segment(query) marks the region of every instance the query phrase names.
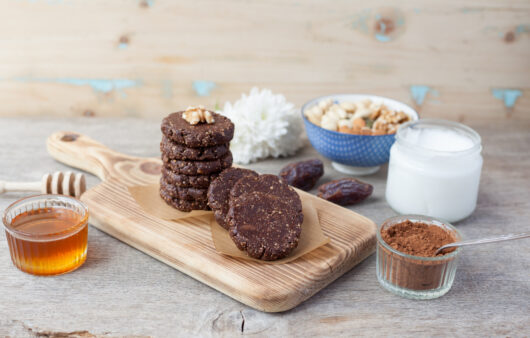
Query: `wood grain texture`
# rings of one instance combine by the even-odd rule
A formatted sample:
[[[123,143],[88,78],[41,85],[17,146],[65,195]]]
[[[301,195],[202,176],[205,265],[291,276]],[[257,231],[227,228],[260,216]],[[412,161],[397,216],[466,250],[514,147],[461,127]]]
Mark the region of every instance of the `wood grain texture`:
[[[330,243],[291,262],[279,265],[263,264],[221,255],[216,251],[212,241],[209,222],[201,219],[191,218],[170,222],[147,214],[141,209],[127,190],[127,185],[141,185],[159,182],[161,162],[158,158],[134,158],[113,151],[85,136],[72,132],[56,132],[47,139],[47,149],[51,156],[63,163],[98,175],[104,182],[84,193],[81,200],[86,203],[90,211],[91,223],[99,229],[152,256],[206,284],[256,309],[269,312],[285,311],[296,306],[313,295],[374,252],[376,225],[368,218],[302,191],[298,192],[309,197],[318,214],[324,234],[330,238]]]
[[[453,288],[444,297],[430,301],[413,301],[398,297],[382,289],[377,282],[374,254],[296,308],[279,314],[260,312],[242,304],[91,226],[89,230],[87,262],[79,269],[66,275],[42,278],[22,273],[12,265],[4,233],[0,235],[0,336],[25,337],[93,334],[104,337],[136,336],[169,337],[227,337],[248,336],[253,337],[376,336],[412,337],[423,336],[454,336],[473,337],[496,336],[524,337],[530,330],[528,315],[530,311],[530,248],[525,240],[463,249]],[[530,122],[508,120],[495,123],[473,120],[468,124],[482,135],[484,163],[477,208],[472,216],[456,225],[466,239],[529,230],[530,208],[530,158],[527,153],[530,146]],[[46,138],[56,130],[75,130],[98,140],[113,149],[137,157],[155,157],[159,155],[160,122],[137,119],[70,119],[0,118],[0,180],[31,181],[39,178],[44,173],[70,169],[49,156],[44,145]],[[375,186],[371,199],[349,208],[381,224],[385,219],[396,215],[385,202],[386,165],[379,173],[361,179]],[[249,166],[260,172],[277,174],[281,167],[292,161],[320,157],[308,144],[294,157],[264,160]],[[318,185],[344,176],[333,169],[329,161],[324,159],[325,173]],[[0,196],[0,210],[26,194],[22,193],[7,193]],[[92,188],[101,182],[98,178],[87,174],[87,185]]]
[[[298,106],[315,97],[335,93],[368,93],[391,97],[413,105],[422,115],[464,120],[480,117],[500,120],[508,117],[530,120],[530,3],[525,0],[439,0],[435,1],[409,0],[399,2],[347,0],[278,1],[207,0],[191,1],[153,0],[80,1],[76,0],[23,0],[0,2],[0,99],[4,105],[0,115],[111,116],[160,117],[191,104],[202,104],[211,107],[235,100],[253,86],[266,87],[281,93]]]

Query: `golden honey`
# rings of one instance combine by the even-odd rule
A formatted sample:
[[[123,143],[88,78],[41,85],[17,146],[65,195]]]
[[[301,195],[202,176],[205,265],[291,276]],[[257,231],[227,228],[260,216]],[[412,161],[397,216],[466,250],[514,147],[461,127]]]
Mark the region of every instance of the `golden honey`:
[[[20,200],[6,209],[3,219],[6,230],[6,235],[13,263],[22,271],[36,275],[54,275],[69,272],[81,266],[86,259],[87,250],[88,212],[85,206],[77,200],[71,197],[55,195],[41,195]]]

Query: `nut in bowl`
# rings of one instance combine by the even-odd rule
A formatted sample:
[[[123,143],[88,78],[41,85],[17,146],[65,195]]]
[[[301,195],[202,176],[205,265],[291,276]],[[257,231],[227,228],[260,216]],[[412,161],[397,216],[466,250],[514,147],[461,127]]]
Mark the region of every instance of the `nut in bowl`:
[[[395,140],[395,132],[402,123],[419,119],[418,113],[407,105],[398,101],[380,96],[357,94],[338,94],[316,98],[306,103],[302,108],[302,115],[308,137],[313,147],[321,154],[331,160],[334,168],[343,173],[355,175],[366,175],[374,173],[378,170],[380,165],[388,162],[391,147]]]

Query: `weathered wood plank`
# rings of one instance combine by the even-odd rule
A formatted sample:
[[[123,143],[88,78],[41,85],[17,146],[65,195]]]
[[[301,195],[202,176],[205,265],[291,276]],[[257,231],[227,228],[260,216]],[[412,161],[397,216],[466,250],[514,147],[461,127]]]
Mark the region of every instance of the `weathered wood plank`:
[[[127,335],[178,336],[234,336],[241,333],[259,336],[349,336],[353,335],[376,336],[426,336],[449,335],[472,336],[523,336],[529,332],[530,292],[530,248],[525,240],[510,243],[464,249],[453,288],[446,296],[432,301],[414,301],[402,299],[383,290],[377,283],[374,256],[369,258],[309,300],[293,310],[280,314],[268,314],[255,311],[91,227],[89,231],[89,252],[87,261],[82,268],[72,273],[56,277],[35,277],[22,273],[12,266],[3,232],[0,239],[0,334],[21,337],[47,333],[88,331],[93,334],[113,336]],[[530,143],[530,122],[510,120],[498,123],[472,121],[468,123],[479,132],[483,139],[485,161],[477,210],[471,217],[457,224],[466,238],[528,230],[530,214],[530,160],[528,150]],[[101,141],[116,150],[136,156],[158,156],[159,121],[102,119],[0,119],[0,179],[33,180],[45,172],[68,169],[47,155],[44,143],[49,134],[58,129],[79,131]],[[373,197],[352,209],[379,223],[395,214],[384,202],[386,170],[384,166],[383,171],[363,179],[375,186]],[[262,161],[251,167],[262,172],[276,173],[280,167],[295,158]],[[0,196],[0,210],[22,195],[11,193]],[[321,182],[340,177],[326,161],[326,172]],[[296,159],[314,157],[315,153],[309,145],[296,155]],[[89,175],[88,184],[93,186],[100,181]]]
[[[163,116],[169,111],[191,104],[221,105],[227,100],[234,100],[253,86],[269,87],[299,105],[316,96],[340,92],[361,92],[393,97],[416,106],[424,116],[440,116],[459,120],[477,117],[502,120],[507,116],[530,120],[530,2],[522,0],[496,1],[433,1],[409,0],[394,4],[379,0],[368,3],[361,1],[253,1],[230,0],[173,1],[165,0],[113,1],[38,0],[34,1],[11,1],[0,4],[0,99],[4,103],[0,115],[115,116]]]

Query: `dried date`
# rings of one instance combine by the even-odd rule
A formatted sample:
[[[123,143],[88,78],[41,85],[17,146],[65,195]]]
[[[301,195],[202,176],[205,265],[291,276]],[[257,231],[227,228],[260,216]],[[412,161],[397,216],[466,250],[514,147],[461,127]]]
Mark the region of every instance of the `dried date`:
[[[335,180],[322,185],[318,189],[319,191],[318,196],[334,203],[341,205],[350,205],[358,203],[362,201],[371,195],[373,191],[373,186],[353,178],[342,178],[344,179]]]
[[[292,163],[286,166],[280,171],[279,176],[285,183],[305,191],[312,189],[318,180],[324,173],[324,169],[322,161],[318,159],[311,159],[309,160]]]

